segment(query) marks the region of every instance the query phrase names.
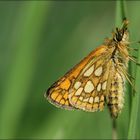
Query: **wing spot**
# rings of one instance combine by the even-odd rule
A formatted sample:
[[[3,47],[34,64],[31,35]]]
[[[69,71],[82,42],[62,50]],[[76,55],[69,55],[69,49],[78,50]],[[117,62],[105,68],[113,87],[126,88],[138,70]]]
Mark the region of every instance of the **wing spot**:
[[[101,102],[99,105],[100,111],[102,111],[104,107],[104,102]]]
[[[89,102],[90,103],[92,104],[94,99],[92,98],[94,97],[90,97]]]
[[[82,100],[85,102],[88,102],[89,98],[86,98]]]
[[[97,91],[100,91],[101,89],[101,83],[99,83],[97,87]]]
[[[100,101],[104,101],[104,97],[103,94],[100,98]]]
[[[83,88],[81,87],[76,91],[75,95],[77,96],[81,95],[81,94],[83,90]]]
[[[68,93],[66,92],[63,97],[65,99],[69,98],[68,97]]]
[[[82,102],[83,98],[82,95],[81,97],[80,95],[79,100],[81,100]]]
[[[84,90],[86,93],[90,93],[94,90],[94,86],[92,82],[90,81],[88,81],[85,86],[84,89]]]
[[[77,89],[81,86],[81,82],[77,81],[74,85],[74,88]]]
[[[62,95],[59,95],[56,99],[57,103],[58,102],[62,99]]]
[[[63,98],[60,102],[60,104],[63,104],[61,105],[65,104],[65,100]]]
[[[101,76],[102,72],[103,71],[101,66],[97,68],[94,73],[96,77],[97,76]]]
[[[97,95],[94,100],[95,103],[98,103],[99,101],[99,97]]]
[[[67,101],[66,100],[65,105],[69,105],[69,102]]]
[[[106,80],[102,85],[102,90],[106,90],[107,82]]]
[[[54,100],[57,98],[58,94],[56,91],[55,93],[53,93],[51,94],[51,98]]]
[[[72,102],[75,104],[77,101],[78,97],[73,96],[72,98]]]
[[[87,103],[86,102],[82,102],[81,106],[83,110],[84,109],[85,111],[85,107]]]
[[[95,110],[96,112],[98,109],[98,104],[94,104],[93,107]]]
[[[78,105],[82,104],[82,102],[78,100],[76,103],[76,105]]]
[[[92,66],[87,70],[86,71],[84,74],[85,77],[88,77],[93,73],[94,69],[94,65]]]
[[[86,107],[87,107],[88,110],[91,110],[92,109],[92,105],[88,103]]]

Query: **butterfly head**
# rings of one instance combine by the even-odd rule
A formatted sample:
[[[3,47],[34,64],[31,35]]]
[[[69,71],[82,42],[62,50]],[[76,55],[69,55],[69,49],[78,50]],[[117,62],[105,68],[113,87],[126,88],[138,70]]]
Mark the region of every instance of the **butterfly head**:
[[[116,28],[116,32],[114,33],[113,40],[117,42],[128,43],[129,38],[129,34],[127,26],[128,26],[128,20],[125,19],[123,23],[123,24],[122,28],[118,29],[120,28]]]

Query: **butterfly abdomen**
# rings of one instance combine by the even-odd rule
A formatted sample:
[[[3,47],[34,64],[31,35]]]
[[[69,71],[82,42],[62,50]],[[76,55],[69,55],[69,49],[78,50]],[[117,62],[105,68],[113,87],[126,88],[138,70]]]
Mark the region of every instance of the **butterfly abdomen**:
[[[123,75],[116,72],[114,75],[114,77],[111,83],[111,84],[108,97],[107,98],[107,103],[112,117],[115,118],[116,118],[121,111],[123,107],[124,103],[124,77]]]

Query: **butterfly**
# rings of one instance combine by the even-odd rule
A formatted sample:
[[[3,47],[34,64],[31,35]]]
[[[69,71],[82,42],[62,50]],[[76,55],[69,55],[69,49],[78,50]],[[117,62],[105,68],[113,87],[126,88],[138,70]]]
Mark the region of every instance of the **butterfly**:
[[[123,23],[121,28],[116,28],[112,34],[112,38],[107,38],[102,45],[98,47],[94,50],[78,64],[68,72],[61,78],[50,87],[45,94],[45,96],[49,102],[58,107],[70,110],[77,109],[90,112],[101,111],[104,109],[105,105],[107,105],[109,109],[110,113],[113,118],[117,118],[121,111],[124,105],[124,95],[125,81],[127,80],[132,85],[128,71],[127,73],[129,59],[137,63],[132,56],[130,56],[129,52],[131,48],[129,46],[130,42],[129,41],[128,20],[124,19]]]

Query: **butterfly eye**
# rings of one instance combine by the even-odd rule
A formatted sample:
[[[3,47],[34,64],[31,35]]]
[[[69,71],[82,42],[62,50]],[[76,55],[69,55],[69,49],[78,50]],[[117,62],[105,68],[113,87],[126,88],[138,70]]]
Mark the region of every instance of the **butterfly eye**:
[[[118,42],[122,40],[124,33],[123,29],[122,31],[118,31],[116,34],[116,39]]]

